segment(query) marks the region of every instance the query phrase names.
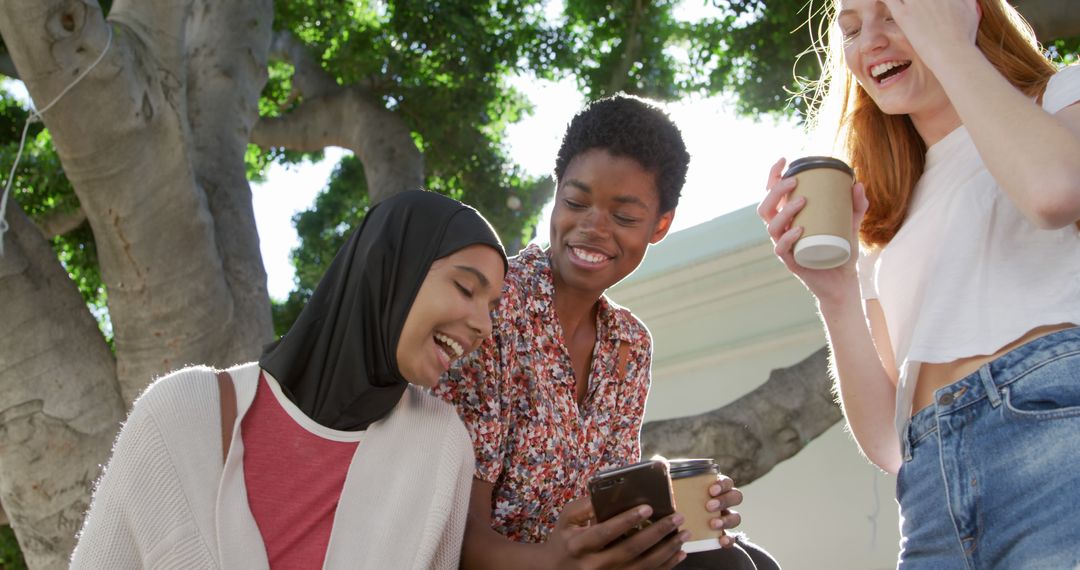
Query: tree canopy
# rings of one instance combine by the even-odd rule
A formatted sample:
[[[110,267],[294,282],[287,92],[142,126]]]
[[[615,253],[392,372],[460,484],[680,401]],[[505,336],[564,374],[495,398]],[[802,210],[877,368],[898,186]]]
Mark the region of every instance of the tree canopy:
[[[504,130],[538,105],[508,83],[512,76],[525,73],[546,81],[572,77],[585,97],[593,99],[621,91],[668,102],[693,94],[735,93],[736,112],[747,115],[805,116],[806,102],[796,96],[800,78],[815,78],[821,69],[810,49],[812,35],[820,25],[821,4],[799,0],[701,0],[707,16],[692,23],[675,18],[680,2],[567,0],[561,13],[549,17],[547,1],[442,1],[342,2],[338,0],[292,0],[274,2],[274,29],[295,35],[312,59],[340,85],[359,85],[405,121],[425,163],[424,187],[473,203],[490,219],[511,249],[532,237],[540,210],[549,195],[551,180],[527,176],[507,153]],[[107,293],[101,282],[93,237],[45,130],[35,122],[14,183],[14,198],[50,236],[58,255],[109,337]],[[302,244],[293,254],[298,286],[289,298],[275,303],[275,330],[283,334],[348,232],[360,222],[369,203],[362,162],[347,156],[337,168],[313,208],[293,218]],[[269,119],[286,115],[306,101],[288,57],[281,53],[268,67],[268,79],[259,102],[260,115]],[[6,90],[0,97],[0,168],[9,171],[28,111]],[[321,159],[321,149],[307,152],[284,146],[260,147],[252,143],[246,156],[249,179],[260,182],[269,163],[292,163]],[[1080,35],[1047,41],[1048,54],[1063,63],[1075,63],[1080,49]],[[113,2],[100,2],[105,15]]]

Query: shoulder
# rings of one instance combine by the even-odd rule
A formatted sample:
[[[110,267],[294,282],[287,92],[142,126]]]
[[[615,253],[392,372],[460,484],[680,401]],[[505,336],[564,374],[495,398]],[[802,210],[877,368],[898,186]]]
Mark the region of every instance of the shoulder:
[[[216,369],[200,365],[177,370],[159,378],[150,384],[134,403],[128,420],[129,424],[137,425],[150,420],[168,437],[202,437],[202,433],[208,430],[218,432],[220,416],[219,393]],[[242,383],[258,376],[251,371],[257,370],[257,363],[250,363],[228,369],[238,389]]]
[[[1064,66],[1049,80],[1043,98],[1043,108],[1050,113],[1055,113],[1075,103],[1080,102],[1080,64]]]
[[[153,381],[134,402],[132,413],[144,410],[151,413],[160,413],[169,409],[185,408],[189,405],[197,403],[204,396],[209,396],[211,387],[216,393],[216,373],[212,368],[205,366],[193,366],[169,373]]]
[[[508,299],[515,299],[522,293],[528,294],[529,290],[535,287],[537,277],[549,267],[546,254],[538,245],[530,244],[509,260],[503,288],[504,302]]]
[[[1075,64],[1073,65],[1067,65],[1058,70],[1051,78],[1048,85],[1055,86],[1060,86],[1080,82],[1080,64]]]
[[[118,469],[117,473],[135,473],[142,484],[149,480],[168,481],[168,493],[180,488],[189,497],[197,496],[189,491],[198,488],[201,475],[215,476],[215,471],[205,468],[220,462],[220,413],[218,401],[218,391],[214,370],[204,366],[196,366],[172,372],[155,380],[135,401],[114,446],[108,469]]]
[[[427,389],[410,384],[402,397],[402,406],[407,412],[410,422],[424,427],[421,431],[427,434],[443,438],[448,441],[461,443],[471,450],[471,441],[466,429],[453,405],[433,394]]]
[[[550,299],[553,292],[553,285],[547,253],[535,244],[531,244],[509,260],[509,267],[505,277],[501,296],[498,307],[493,316],[496,336],[512,334],[517,329],[530,326],[530,322],[538,315],[546,313],[549,309]]]
[[[876,271],[877,263],[882,251],[882,247],[875,247],[868,249],[860,246],[856,264],[856,268],[862,299],[869,299],[877,298],[876,283]]]
[[[369,440],[369,449],[377,449],[391,458],[396,453],[400,461],[408,461],[399,454],[408,449],[408,456],[422,462],[432,462],[442,465],[455,465],[450,472],[472,473],[474,457],[472,441],[454,406],[433,395],[428,389],[409,384],[394,412],[383,422],[369,427],[367,436],[378,440]]]
[[[602,298],[607,305],[611,320],[611,324],[618,332],[619,337],[636,345],[640,344],[651,346],[651,334],[644,322],[642,321],[628,309],[619,305],[606,296]]]
[[[135,401],[135,407],[168,405],[183,401],[194,402],[209,400],[209,404],[216,406],[218,390],[217,378],[218,370],[204,365],[199,365],[176,370],[154,380]],[[258,362],[252,362],[239,365],[226,369],[237,386],[258,381]]]

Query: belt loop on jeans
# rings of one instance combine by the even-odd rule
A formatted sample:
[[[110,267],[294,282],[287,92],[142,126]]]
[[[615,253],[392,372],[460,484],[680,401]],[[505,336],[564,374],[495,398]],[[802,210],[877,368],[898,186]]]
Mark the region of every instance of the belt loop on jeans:
[[[913,438],[911,433],[912,429],[912,422],[909,420],[905,425],[900,436],[900,444],[904,462],[911,461],[912,457]]]
[[[979,377],[982,382],[984,389],[992,407],[997,408],[1002,402],[998,389],[990,372],[990,367],[989,363],[982,366],[978,371]]]

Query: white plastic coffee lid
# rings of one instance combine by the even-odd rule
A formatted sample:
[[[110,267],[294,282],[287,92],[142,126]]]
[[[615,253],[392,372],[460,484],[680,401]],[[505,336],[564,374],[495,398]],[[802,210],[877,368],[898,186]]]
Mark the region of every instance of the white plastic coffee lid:
[[[827,235],[818,235],[801,238],[796,244],[794,250],[794,259],[800,266],[811,269],[830,269],[841,265],[849,259],[851,252],[850,243],[845,239],[837,236]]]
[[[690,541],[682,544],[682,551],[688,553],[693,553],[714,550],[721,548],[721,544],[719,540],[719,536],[701,540]]]

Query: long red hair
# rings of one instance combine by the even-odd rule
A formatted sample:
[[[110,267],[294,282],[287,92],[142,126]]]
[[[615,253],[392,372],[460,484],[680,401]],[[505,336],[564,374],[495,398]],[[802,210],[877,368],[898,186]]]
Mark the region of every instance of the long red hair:
[[[837,23],[837,2],[828,2],[825,9],[831,12],[823,19],[828,31],[819,28],[815,47],[824,57],[822,79],[809,84],[805,92],[814,103],[809,123],[813,129],[835,124],[834,146],[849,162],[865,187],[870,206],[860,228],[860,239],[868,246],[882,246],[890,241],[906,218],[912,192],[924,169],[926,146],[907,115],[888,115],[882,112],[854,78],[843,62],[843,38]],[[982,13],[975,43],[992,65],[1016,88],[1032,98],[1039,96],[1057,69],[1042,53],[1031,28],[1015,9],[1004,0],[978,0]]]

